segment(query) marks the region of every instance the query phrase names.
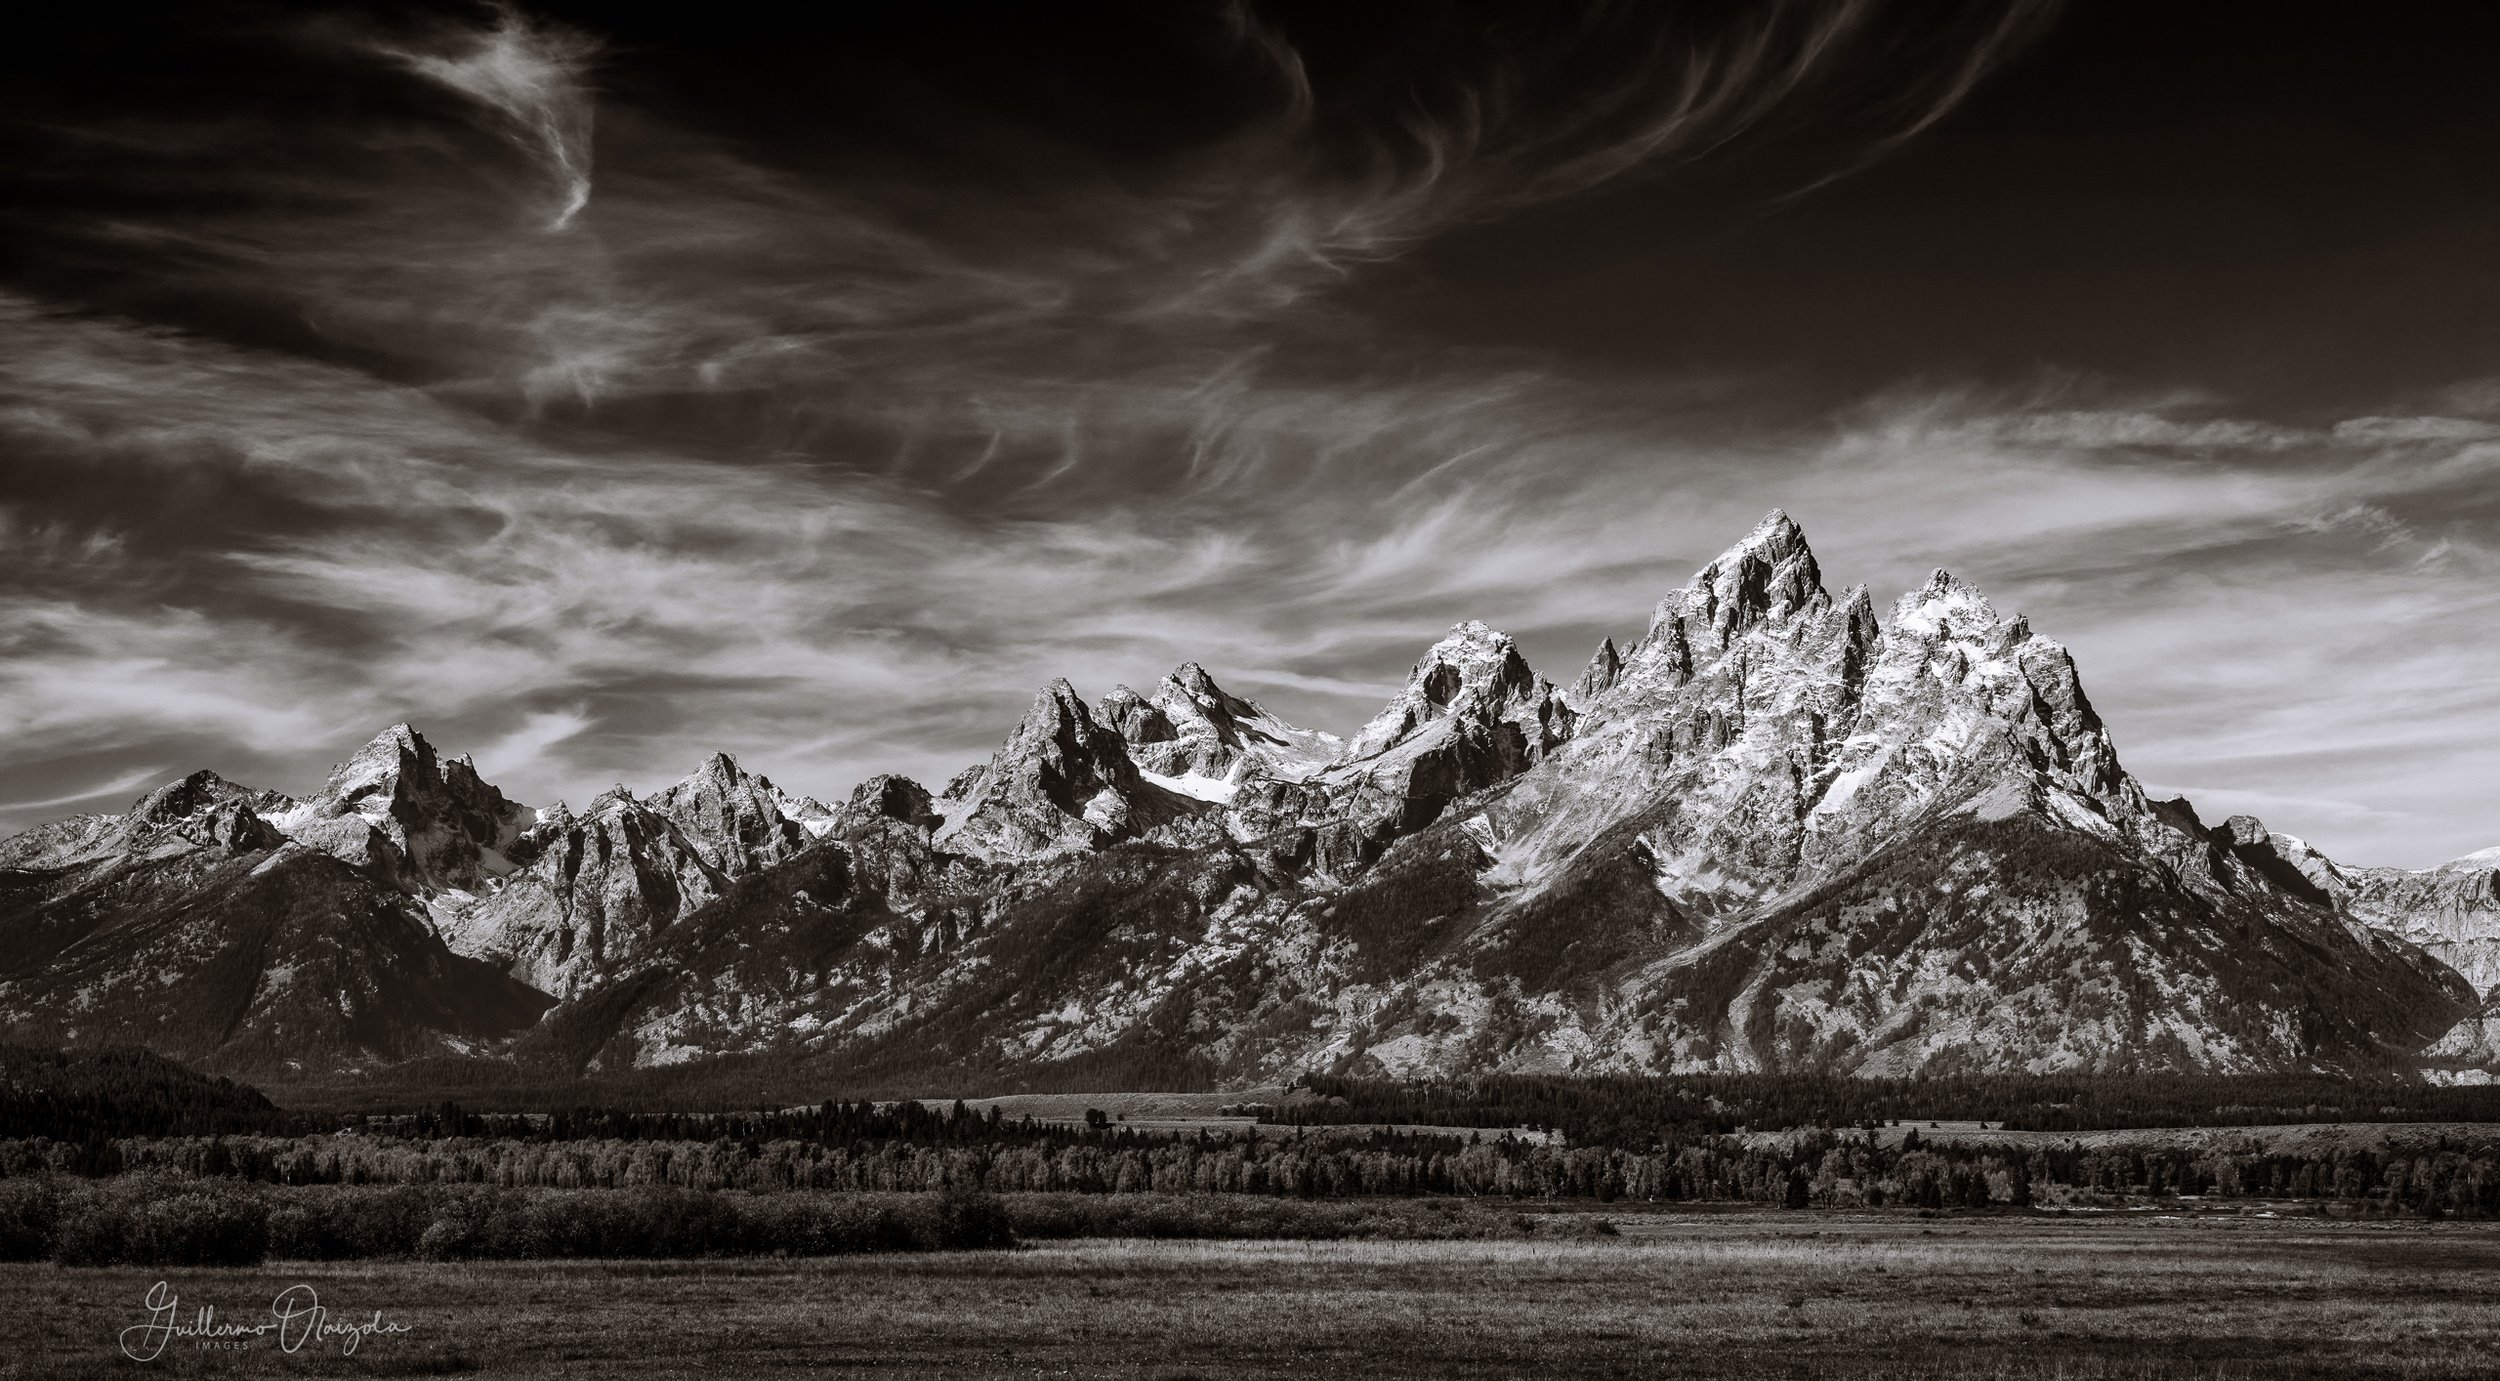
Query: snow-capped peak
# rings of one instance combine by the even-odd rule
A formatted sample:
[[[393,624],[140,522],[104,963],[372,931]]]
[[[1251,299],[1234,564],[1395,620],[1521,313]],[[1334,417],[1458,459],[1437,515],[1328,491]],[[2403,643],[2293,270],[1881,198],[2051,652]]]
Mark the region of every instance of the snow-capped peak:
[[[1410,740],[1435,723],[1456,716],[1508,717],[1499,710],[1540,699],[1540,682],[1517,649],[1513,639],[1476,619],[1458,625],[1428,649],[1411,670],[1408,685],[1350,741],[1341,760],[1351,762],[1377,756]]]
[[[1801,529],[1783,510],[1774,509],[1743,539],[1702,568],[1687,585],[1669,594],[1654,611],[1649,632],[1653,639],[1671,624],[1684,624],[1686,638],[1723,647],[1758,625],[1778,622],[1828,603],[1817,563]]]
[[[448,890],[475,891],[489,878],[507,875],[514,867],[503,852],[531,821],[532,813],[481,780],[467,755],[443,760],[423,734],[404,721],[386,727],[334,768],[321,794],[272,818],[288,836],[366,869],[424,896]]]
[[[1121,686],[1104,699],[1100,711],[1101,722],[1122,736],[1139,768],[1159,778],[1185,777],[1223,783],[1255,761],[1272,776],[1288,779],[1304,778],[1334,758],[1343,745],[1335,736],[1289,724],[1253,701],[1227,693],[1199,663],[1189,660],[1159,681],[1149,699]],[[1182,792],[1203,799],[1216,799],[1193,785]]]
[[[1939,567],[1921,588],[1905,593],[1896,603],[1885,626],[1894,631],[1918,637],[1956,636],[1965,637],[1998,629],[2002,622],[1987,598],[1975,587]]]

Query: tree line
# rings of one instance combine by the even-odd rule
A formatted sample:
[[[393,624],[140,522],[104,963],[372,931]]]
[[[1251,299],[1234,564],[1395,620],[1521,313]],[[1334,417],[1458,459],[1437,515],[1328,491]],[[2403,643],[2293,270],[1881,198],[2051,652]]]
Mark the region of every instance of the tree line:
[[[2500,1086],[2443,1087],[2415,1081],[2350,1079],[2299,1074],[2208,1076],[2160,1074],[2009,1075],[1979,1074],[1884,1078],[1784,1073],[1585,1077],[1505,1075],[1403,1081],[1310,1073],[1296,1083],[1310,1096],[1267,1109],[1261,1120],[1284,1126],[1391,1124],[1531,1127],[1561,1131],[1571,1143],[1642,1149],[1663,1137],[1916,1121],[1980,1121],[1998,1129],[2073,1132],[2146,1128],[2377,1122],[2500,1122]]]
[[[873,1141],[435,1138],[369,1136],[130,1138],[114,1141],[111,1167],[81,1165],[82,1143],[37,1139],[0,1142],[0,1178],[54,1180],[102,1172],[161,1180],[307,1186],[469,1185],[513,1189],[787,1192],[959,1192],[1272,1196],[1277,1198],[1448,1197],[1746,1203],[1789,1207],[1955,1209],[2178,1198],[2334,1201],[2361,1212],[2500,1218],[2500,1144],[2432,1141],[2414,1147],[2285,1149],[2245,1139],[2214,1145],[2087,1145],[2076,1140],[1934,1140],[1854,1130],[1665,1141],[1646,1151],[1476,1138],[1207,1135],[1186,1139],[1069,1135],[1017,1141]]]

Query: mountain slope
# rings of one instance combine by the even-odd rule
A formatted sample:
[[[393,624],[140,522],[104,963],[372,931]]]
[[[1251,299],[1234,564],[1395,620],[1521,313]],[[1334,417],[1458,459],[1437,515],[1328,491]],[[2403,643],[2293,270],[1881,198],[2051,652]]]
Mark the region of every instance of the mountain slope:
[[[2367,926],[2408,941],[2458,972],[2481,996],[2481,1004],[2425,1051],[2425,1065],[2452,1077],[2500,1078],[2500,848],[2484,850],[2431,869],[2350,868],[2335,863],[2297,837],[2268,831],[2262,823],[2244,815],[2229,822],[2243,851],[2288,877],[2295,877]]]
[[[1090,707],[1065,680],[1046,686],[994,752],[937,793],[893,775],[865,782],[838,808],[790,796],[722,754],[647,798],[618,787],[580,811],[520,807],[403,725],[384,732],[303,803],[195,775],[117,816],[82,816],[0,843],[0,929],[18,958],[0,972],[0,1015],[22,1039],[135,1039],[216,1060],[355,1064],[469,1048],[571,1071],[772,1050],[813,1062],[827,1080],[1267,1080],[1305,1068],[1434,1076],[1498,1070],[2343,1070],[2492,1067],[2500,1010],[2454,969],[2500,971],[2489,858],[2418,874],[2344,868],[2244,817],[2209,827],[2186,801],[2152,801],[2124,767],[2067,651],[1943,570],[1881,612],[1863,587],[1832,595],[1801,529],[1778,512],[1660,601],[1638,641],[1603,641],[1567,690],[1535,673],[1509,636],[1468,621],[1427,649],[1392,702],[1346,741],[1289,725],[1187,662],[1143,696],[1120,687]]]
[[[0,965],[0,1026],[10,1038],[59,1045],[136,1044],[221,1069],[338,1069],[474,1049],[512,1036],[535,1022],[549,1001],[490,968],[451,954],[434,934],[421,907],[324,852],[284,840],[223,785],[194,778],[151,794],[125,821],[142,846],[57,867],[0,872],[0,932],[9,938]]]
[[[1879,620],[1862,589],[1832,599],[1796,525],[1777,514],[1661,603],[1643,640],[1619,656],[1604,647],[1569,702],[1489,628],[1464,624],[1420,659],[1406,690],[1325,768],[1295,781],[1246,776],[1222,811],[1222,838],[1106,828],[1151,790],[1122,758],[1177,741],[1149,727],[1141,750],[1101,732],[1144,717],[1118,697],[1098,722],[1058,686],[949,807],[1020,811],[1015,847],[981,851],[1002,872],[953,896],[948,944],[920,947],[819,878],[806,890],[839,940],[802,965],[764,974],[734,943],[682,960],[709,985],[702,1004],[650,995],[627,1024],[754,1049],[757,1031],[800,1030],[840,1068],[908,1060],[995,1071],[1153,1050],[1225,1077],[1256,1078],[1309,1066],[1421,1074],[1493,1069],[2380,1069],[2400,1064],[2470,1010],[2474,996],[2453,973],[2205,826],[2184,803],[2152,803],[2122,767],[2065,651],[1942,571]],[[724,993],[770,1005],[742,1031]],[[960,812],[930,842],[936,859],[965,836]]]

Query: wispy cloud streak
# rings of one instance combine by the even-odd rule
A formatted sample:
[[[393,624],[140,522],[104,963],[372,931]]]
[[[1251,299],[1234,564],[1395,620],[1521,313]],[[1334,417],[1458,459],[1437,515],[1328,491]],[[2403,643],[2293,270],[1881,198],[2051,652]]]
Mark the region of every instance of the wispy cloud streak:
[[[0,742],[98,749],[171,725],[283,761],[296,787],[373,726],[406,716],[468,744],[530,800],[668,781],[717,746],[820,795],[887,768],[939,780],[982,752],[1037,684],[1067,674],[1092,694],[1195,658],[1303,720],[1341,729],[1370,711],[1420,646],[1459,618],[1482,617],[1526,637],[1541,667],[1565,671],[1775,502],[1806,520],[1835,580],[1863,579],[1887,595],[1948,564],[2073,644],[2132,764],[2155,783],[2224,801],[2290,787],[2326,744],[2370,746],[2419,773],[2344,774],[2346,804],[2317,818],[2276,821],[2367,860],[2426,862],[2478,846],[2476,729],[2499,713],[2500,662],[2471,629],[2499,614],[2500,539],[2471,505],[2500,467],[2500,444],[2460,438],[2471,418],[2300,428],[2185,415],[2166,403],[2110,407],[1965,394],[1902,396],[1780,434],[1723,434],[1707,407],[1668,417],[1556,378],[1445,376],[1403,389],[1236,383],[1210,449],[1265,457],[1257,473],[1313,477],[1240,498],[1105,505],[1081,516],[969,518],[910,486],[804,465],[705,467],[674,457],[527,444],[422,394],[110,325],[18,314],[5,374],[40,384],[0,406],[0,437],[117,487],[203,465],[302,495],[313,511],[287,530],[175,540],[106,505],[13,518],[65,535],[1,586]],[[85,573],[76,600],[45,594],[50,567],[120,551],[114,577]]]
[[[45,799],[0,802],[0,818],[55,810],[61,807],[96,801],[102,798],[118,796],[148,783],[166,772],[164,767],[148,767],[125,773],[82,790]]]
[[[805,158],[590,87],[636,52],[511,11],[422,31],[328,18],[321,60],[398,66],[395,93],[332,124],[243,115],[196,127],[138,120],[78,134],[128,184],[185,193],[84,214],[79,252],[148,291],[0,295],[0,542],[0,772],[38,812],[70,785],[177,761],[298,790],[378,725],[409,717],[533,802],[669,781],[718,748],[820,796],[884,769],[938,781],[987,750],[1037,684],[1064,674],[1092,693],[1195,659],[1301,721],[1342,729],[1365,718],[1430,638],[1470,616],[1511,629],[1559,676],[1776,503],[1805,520],[1832,576],[1892,592],[1947,564],[2072,643],[2132,765],[2162,787],[2317,814],[2276,821],[2359,861],[2426,862],[2500,839],[2490,800],[2494,598],[2496,426],[2488,388],[2333,420],[2244,413],[2202,394],[2049,383],[2019,392],[1923,381],[1840,407],[1798,404],[1772,380],[1709,378],[1431,338],[1365,306],[1438,236],[1632,184],[1759,139],[1802,130],[1845,173],[1935,125],[2046,21],[2047,4],[1828,4],[1522,10],[1512,25],[1430,36],[1436,61],[1345,63],[1244,7],[1217,13],[1207,73],[1228,120],[1134,152],[992,128],[976,100],[912,106],[908,144],[1015,142],[1019,179],[872,161],[811,129]]]
[[[495,8],[496,23],[489,30],[451,29],[429,37],[430,45],[448,51],[424,52],[381,46],[376,51],[467,99],[500,133],[541,164],[558,191],[559,203],[545,226],[551,231],[564,229],[588,203],[592,189],[593,102],[584,80],[601,47],[594,39],[567,28],[533,20],[507,4]]]

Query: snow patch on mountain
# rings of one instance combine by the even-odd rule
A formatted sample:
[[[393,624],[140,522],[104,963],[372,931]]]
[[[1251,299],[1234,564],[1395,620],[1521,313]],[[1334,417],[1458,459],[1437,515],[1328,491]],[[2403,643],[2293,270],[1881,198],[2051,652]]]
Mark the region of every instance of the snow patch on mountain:
[[[1171,792],[1214,804],[1229,805],[1238,793],[1238,784],[1229,779],[1194,774],[1168,775],[1141,769],[1139,775],[1143,780]]]

